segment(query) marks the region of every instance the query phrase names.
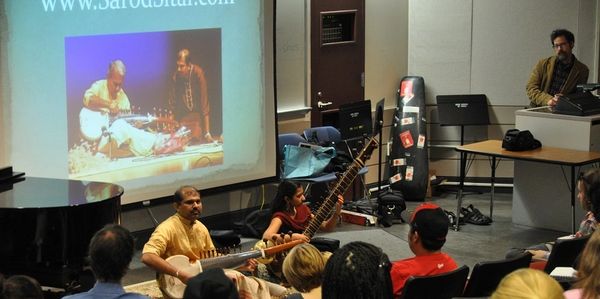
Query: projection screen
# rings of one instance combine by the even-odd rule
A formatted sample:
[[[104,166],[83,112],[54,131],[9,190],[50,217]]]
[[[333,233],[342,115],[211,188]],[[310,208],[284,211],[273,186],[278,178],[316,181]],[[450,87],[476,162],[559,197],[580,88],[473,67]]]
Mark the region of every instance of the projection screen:
[[[123,204],[166,196],[183,184],[189,184],[205,191],[276,178],[276,124],[273,55],[273,1],[211,0],[3,0],[2,5],[2,74],[2,130],[8,144],[8,160],[15,170],[26,172],[27,176],[111,182],[122,185],[125,190]]]

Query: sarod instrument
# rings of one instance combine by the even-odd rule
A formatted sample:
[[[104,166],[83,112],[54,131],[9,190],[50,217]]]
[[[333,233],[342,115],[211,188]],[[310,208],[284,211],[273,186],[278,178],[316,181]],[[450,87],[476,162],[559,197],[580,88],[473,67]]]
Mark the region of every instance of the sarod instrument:
[[[166,117],[154,116],[148,113],[147,115],[127,113],[112,117],[107,113],[100,111],[95,111],[84,107],[80,110],[79,117],[81,135],[87,140],[93,142],[99,140],[102,136],[104,132],[108,130],[110,124],[119,119],[123,119],[129,123],[144,126],[154,123],[162,124],[164,128],[160,129],[168,128],[168,131],[173,131],[179,127],[178,123],[170,117]]]
[[[198,274],[205,270],[216,268],[235,268],[243,265],[246,260],[253,258],[265,258],[282,251],[290,249],[304,241],[300,240],[297,240],[264,249],[257,249],[236,254],[232,254],[198,260],[191,264],[188,257],[183,255],[176,255],[168,258],[165,260],[181,272],[185,272],[194,275]],[[176,277],[167,274],[163,274],[158,276],[158,283],[161,291],[170,298],[183,298],[183,294],[186,286],[183,282]]]

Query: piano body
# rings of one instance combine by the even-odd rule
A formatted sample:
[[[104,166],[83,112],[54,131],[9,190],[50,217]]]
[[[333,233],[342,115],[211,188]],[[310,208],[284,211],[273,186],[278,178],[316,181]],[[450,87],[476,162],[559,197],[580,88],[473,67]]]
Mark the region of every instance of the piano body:
[[[94,233],[108,223],[120,223],[120,198],[123,193],[123,188],[116,184],[45,178],[24,177],[0,182],[0,272],[5,275],[24,274],[35,278],[44,286],[63,290],[67,292],[81,291],[91,287],[90,274],[86,261],[88,244]],[[81,282],[87,279],[87,284]]]

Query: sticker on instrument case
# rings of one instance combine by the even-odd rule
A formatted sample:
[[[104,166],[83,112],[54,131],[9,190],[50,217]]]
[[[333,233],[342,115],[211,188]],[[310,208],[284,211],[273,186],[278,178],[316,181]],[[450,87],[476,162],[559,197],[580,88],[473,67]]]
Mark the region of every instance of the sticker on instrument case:
[[[398,181],[402,180],[402,175],[399,173],[391,177],[390,178],[390,184],[393,184]]]
[[[405,117],[407,118],[402,118],[401,120],[401,124],[404,125],[409,125],[414,123],[414,118],[412,117]]]
[[[406,164],[406,159],[402,158],[400,159],[394,159],[393,162],[393,166],[401,166]]]
[[[401,133],[400,134],[400,139],[404,148],[409,148],[413,146],[414,144],[414,142],[411,134],[408,130]]]
[[[404,106],[403,108],[403,112],[406,113],[414,113],[418,114],[420,109],[416,106]]]
[[[405,104],[409,102],[414,96],[413,91],[413,82],[411,81],[402,81],[401,84],[400,92],[400,96],[403,97],[402,102]]]
[[[423,148],[425,144],[425,136],[422,134],[420,134],[418,138],[418,140],[417,147],[419,148]]]
[[[414,169],[413,166],[407,166],[406,169],[406,173],[405,177],[406,181],[412,181],[413,179],[413,173]]]

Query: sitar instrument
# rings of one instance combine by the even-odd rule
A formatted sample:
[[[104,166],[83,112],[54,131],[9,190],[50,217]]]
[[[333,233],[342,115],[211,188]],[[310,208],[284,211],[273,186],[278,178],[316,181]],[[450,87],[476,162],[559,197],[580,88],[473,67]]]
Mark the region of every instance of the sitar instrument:
[[[374,149],[378,147],[378,143],[373,136],[366,144],[354,160],[338,178],[334,186],[311,219],[303,232],[310,240],[319,229],[323,221],[325,221],[331,214],[339,197],[337,196],[344,194],[358,175],[359,171],[363,168],[366,162],[370,157]],[[272,262],[270,270],[277,275],[280,273],[281,261],[273,262],[273,258],[262,263],[270,263]],[[255,247],[267,247],[273,244],[272,240],[263,240],[256,243]]]
[[[334,208],[338,198],[338,196],[344,194],[357,176],[359,172],[364,166],[366,162],[370,157],[374,149],[378,147],[378,143],[375,138],[371,138],[358,155],[340,176],[326,198],[322,203],[310,221],[303,233],[305,235],[310,239],[320,229],[321,223],[329,217]]]

